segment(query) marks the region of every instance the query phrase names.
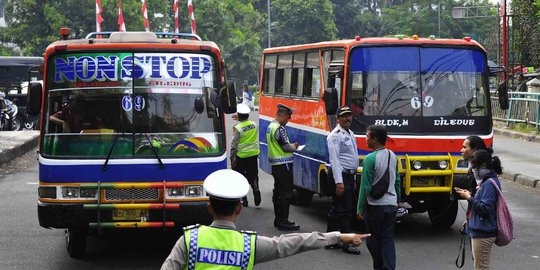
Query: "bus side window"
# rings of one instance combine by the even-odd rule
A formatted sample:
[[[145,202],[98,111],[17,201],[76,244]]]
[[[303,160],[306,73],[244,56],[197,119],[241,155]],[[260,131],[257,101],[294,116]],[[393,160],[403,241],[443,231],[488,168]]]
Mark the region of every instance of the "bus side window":
[[[352,112],[354,116],[360,115],[364,115],[364,91],[363,84],[362,73],[353,73],[352,76],[352,84],[350,98],[351,98],[350,107]]]
[[[305,78],[304,89],[303,93],[304,97],[319,97],[320,91],[320,72],[319,63],[318,52],[312,52],[307,54],[307,60],[305,74]]]
[[[293,57],[293,65],[291,79],[291,95],[294,96],[302,96],[302,91],[304,83],[304,72],[305,58],[305,54],[303,53],[295,53]]]
[[[276,68],[276,64],[277,56],[275,55],[266,55],[265,58],[264,62],[263,81],[263,92],[267,94],[271,94],[275,93],[275,88]]]
[[[279,55],[278,59],[277,74],[277,78],[276,87],[277,85],[276,93],[282,94],[286,96],[290,95],[291,84],[292,58],[292,54],[282,54],[284,55]]]

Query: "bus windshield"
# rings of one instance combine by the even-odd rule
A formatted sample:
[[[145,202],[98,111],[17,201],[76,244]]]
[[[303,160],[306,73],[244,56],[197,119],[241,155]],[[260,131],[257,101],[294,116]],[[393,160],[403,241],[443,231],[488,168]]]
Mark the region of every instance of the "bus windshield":
[[[466,132],[490,129],[486,125],[478,123],[475,119],[489,116],[486,68],[485,56],[481,51],[461,48],[429,48],[407,47],[359,47],[352,50],[350,60],[352,78],[351,89],[349,96],[351,108],[356,117],[367,123],[384,124],[395,132],[409,133],[428,132],[444,132],[449,131],[443,126],[464,126]]]
[[[43,154],[52,157],[108,158],[152,158],[157,154],[160,158],[197,157],[217,155],[223,152],[224,147],[223,122],[210,100],[211,94],[217,86],[215,60],[209,55],[189,53],[112,53],[108,54],[100,52],[99,54],[83,53],[60,55],[50,58],[48,66],[47,85],[45,112]]]

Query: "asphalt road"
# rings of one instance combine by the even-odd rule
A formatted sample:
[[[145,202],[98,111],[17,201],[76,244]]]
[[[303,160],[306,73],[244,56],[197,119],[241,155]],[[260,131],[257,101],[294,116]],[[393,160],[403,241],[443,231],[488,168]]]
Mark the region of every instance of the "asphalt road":
[[[107,235],[99,238],[89,237],[88,254],[84,259],[73,259],[68,256],[65,249],[64,234],[62,230],[48,230],[40,227],[37,220],[36,197],[38,173],[35,152],[31,152],[12,163],[0,167],[0,269],[128,269],[158,269],[170,250],[177,236],[156,232],[145,232],[128,230],[116,235]],[[461,204],[458,220],[449,230],[438,231],[431,228],[427,214],[418,214],[407,216],[396,228],[397,269],[455,269],[454,262],[457,255],[460,239],[459,228],[464,216],[465,203]],[[523,187],[514,183],[503,181],[503,188],[514,218],[515,234],[516,239],[507,247],[494,247],[492,259],[492,269],[538,269],[540,252],[540,191]],[[292,257],[257,265],[257,269],[359,269],[370,269],[372,262],[366,247],[362,246],[360,256],[349,255],[337,250],[319,250],[305,253]],[[272,177],[260,171],[260,182],[263,198],[261,206],[245,208],[238,222],[238,228],[256,230],[259,234],[273,236],[281,233],[272,226],[273,212],[271,201]],[[313,203],[310,207],[291,206],[291,218],[302,226],[301,232],[307,232],[315,230],[322,231],[326,230],[326,216],[329,206],[329,199],[315,196]],[[465,269],[472,269],[471,252],[467,252]],[[501,150],[497,150],[504,162],[507,158]],[[501,141],[495,141],[501,147]],[[249,202],[253,201],[250,193]]]

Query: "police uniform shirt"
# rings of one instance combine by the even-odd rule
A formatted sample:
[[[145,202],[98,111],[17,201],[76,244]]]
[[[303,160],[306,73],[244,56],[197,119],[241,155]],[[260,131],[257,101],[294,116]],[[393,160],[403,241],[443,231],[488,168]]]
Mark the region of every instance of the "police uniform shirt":
[[[287,134],[285,130],[285,127],[280,125],[278,129],[276,131],[274,135],[274,137],[285,153],[286,152],[292,152],[296,151],[294,144],[289,143],[289,139]],[[277,121],[273,121],[276,122],[277,124]]]
[[[335,244],[339,242],[339,232],[322,233],[318,232],[311,233],[297,233],[287,234],[271,237],[261,236],[257,235],[255,247],[255,264],[269,261],[294,255],[302,252],[321,248],[325,246]],[[184,236],[181,236],[173,248],[171,252],[163,264],[160,270],[183,270],[188,259],[186,252],[187,249],[185,243]],[[221,220],[216,220],[209,226],[227,229],[237,229],[233,222]]]
[[[343,183],[342,174],[344,170],[351,170],[356,171],[359,165],[357,145],[356,140],[352,131],[343,129],[340,125],[337,125],[327,137],[327,142],[329,154],[329,158],[335,183]]]

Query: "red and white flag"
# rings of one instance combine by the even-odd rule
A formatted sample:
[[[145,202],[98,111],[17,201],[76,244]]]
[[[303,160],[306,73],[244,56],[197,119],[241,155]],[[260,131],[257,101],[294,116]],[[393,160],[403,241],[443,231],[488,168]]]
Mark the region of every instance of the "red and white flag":
[[[149,29],[149,24],[147,12],[147,7],[146,0],[141,0],[142,4],[142,6],[141,10],[143,14],[144,19],[144,23],[145,31],[147,32],[151,31]]]
[[[191,24],[191,32],[192,34],[196,34],[196,25],[194,11],[192,3],[192,0],[188,0],[188,7]]]
[[[101,24],[104,20],[102,16],[101,15],[102,11],[101,7],[100,0],[96,0],[96,32],[100,32],[102,31]]]
[[[126,32],[126,28],[123,15],[122,8],[122,4],[121,0],[118,0],[118,18],[119,32]]]
[[[179,29],[178,14],[178,0],[174,0],[173,7],[174,17],[175,23],[175,27],[174,29],[175,33],[179,33]]]

